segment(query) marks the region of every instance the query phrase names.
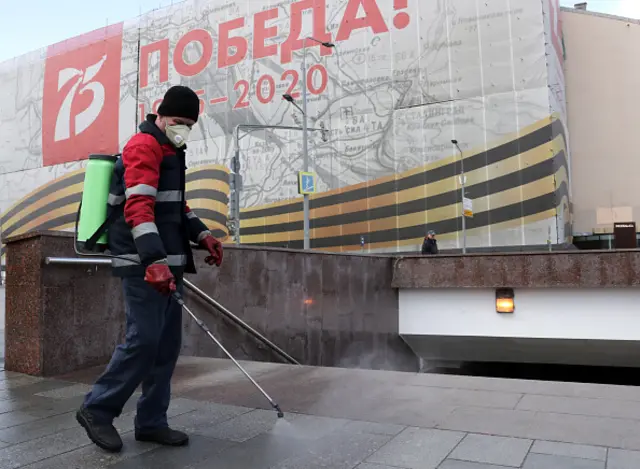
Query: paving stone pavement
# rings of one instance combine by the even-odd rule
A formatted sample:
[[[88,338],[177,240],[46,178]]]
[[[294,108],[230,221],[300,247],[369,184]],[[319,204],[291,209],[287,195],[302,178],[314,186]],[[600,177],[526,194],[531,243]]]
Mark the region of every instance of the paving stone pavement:
[[[0,370],[0,469],[65,469],[400,469],[640,469],[640,402],[640,387],[548,382],[311,367],[245,362],[245,368],[285,410],[285,419],[279,419],[264,398],[230,361],[182,357],[174,377],[174,395],[169,412],[170,425],[191,433],[190,446],[171,449],[134,441],[132,429],[137,393],[130,399],[116,425],[123,437],[125,447],[120,454],[109,454],[94,446],[76,422],[74,413],[101,367],[48,380]]]

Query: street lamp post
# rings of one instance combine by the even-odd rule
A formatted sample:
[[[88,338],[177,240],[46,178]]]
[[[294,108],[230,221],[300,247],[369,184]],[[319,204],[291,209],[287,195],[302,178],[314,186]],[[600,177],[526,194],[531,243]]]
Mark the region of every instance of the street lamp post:
[[[309,169],[308,144],[307,121],[307,105],[306,66],[306,36],[303,40],[302,80],[302,93],[303,145],[303,171],[308,173]],[[304,220],[303,224],[304,240],[303,250],[307,250],[310,249],[310,217],[309,194],[305,193],[303,195],[303,206]]]
[[[453,139],[452,142],[457,148],[460,153],[461,169],[460,179],[461,187],[461,194],[463,210],[462,213],[462,220],[463,242],[463,254],[466,254],[466,217],[464,212],[465,190],[465,180],[464,167],[463,154],[460,148],[456,139]]]
[[[307,78],[306,61],[306,43],[307,39],[314,41],[326,47],[331,48],[336,47],[333,43],[321,41],[312,37],[305,37],[303,40],[303,57],[301,69],[302,73],[302,88],[303,140],[303,171],[308,173],[309,169],[308,142],[307,121],[307,86],[306,82]],[[309,194],[304,193],[303,196],[303,204],[304,220],[303,224],[304,236],[304,250],[310,249],[310,219]]]

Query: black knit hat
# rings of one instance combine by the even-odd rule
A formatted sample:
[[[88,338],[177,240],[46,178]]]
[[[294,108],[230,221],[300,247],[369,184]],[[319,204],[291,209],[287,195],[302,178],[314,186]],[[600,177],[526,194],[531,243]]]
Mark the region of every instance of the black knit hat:
[[[189,118],[197,122],[200,108],[199,99],[195,92],[187,87],[178,85],[172,87],[166,92],[162,101],[158,109],[158,115],[172,117],[178,117]]]

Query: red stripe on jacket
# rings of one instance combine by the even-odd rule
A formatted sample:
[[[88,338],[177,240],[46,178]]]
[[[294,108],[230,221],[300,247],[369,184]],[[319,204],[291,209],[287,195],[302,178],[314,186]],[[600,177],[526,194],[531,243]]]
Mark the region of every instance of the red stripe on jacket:
[[[140,133],[132,137],[123,150],[122,157],[125,170],[124,179],[127,190],[142,183],[157,189],[159,182],[160,168],[164,155],[163,149],[152,135]],[[146,222],[155,222],[155,197],[144,195],[132,195],[127,198],[124,210],[125,219],[132,228]]]

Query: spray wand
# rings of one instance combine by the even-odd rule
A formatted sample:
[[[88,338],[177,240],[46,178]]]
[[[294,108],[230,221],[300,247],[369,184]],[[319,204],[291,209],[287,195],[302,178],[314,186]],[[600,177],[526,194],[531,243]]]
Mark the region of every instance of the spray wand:
[[[234,358],[211,332],[207,325],[194,314],[186,305],[180,294],[177,292],[173,292],[172,296],[178,303],[193,319],[198,325],[220,348],[234,363],[265,397],[276,411],[279,418],[283,418],[284,415],[279,406]]]
[[[222,344],[212,333],[206,324],[193,313],[186,305],[181,295],[176,290],[170,295],[193,319],[196,323],[216,344],[225,354],[242,372],[265,397],[277,413],[278,418],[282,418],[285,416],[279,406],[249,374],[238,362]],[[124,260],[142,266],[142,262],[132,258],[102,253],[96,253],[82,252],[78,249],[77,244],[78,224],[80,216],[80,211],[82,203],[80,203],[77,214],[76,223],[76,227],[74,235],[74,250],[77,255],[87,257],[96,257],[118,259]]]

